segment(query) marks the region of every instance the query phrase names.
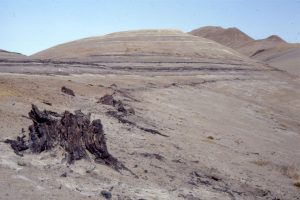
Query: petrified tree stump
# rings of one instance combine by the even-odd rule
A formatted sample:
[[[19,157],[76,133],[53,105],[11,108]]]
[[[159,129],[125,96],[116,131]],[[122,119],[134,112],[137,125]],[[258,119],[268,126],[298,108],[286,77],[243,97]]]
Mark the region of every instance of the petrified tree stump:
[[[45,110],[41,111],[34,105],[32,105],[32,109],[29,113],[29,116],[33,123],[29,128],[29,136],[27,140],[25,140],[26,136],[19,137],[15,140],[5,140],[9,143],[16,153],[20,155],[23,150],[28,150],[34,153],[38,153],[52,149],[60,145],[64,149],[68,163],[72,163],[76,160],[93,157],[94,160],[99,163],[103,163],[117,170],[126,169],[124,165],[111,155],[109,153],[107,149],[106,140],[100,119],[90,121],[90,115],[86,115],[79,111],[75,111],[75,114],[66,111],[61,115],[57,113]]]

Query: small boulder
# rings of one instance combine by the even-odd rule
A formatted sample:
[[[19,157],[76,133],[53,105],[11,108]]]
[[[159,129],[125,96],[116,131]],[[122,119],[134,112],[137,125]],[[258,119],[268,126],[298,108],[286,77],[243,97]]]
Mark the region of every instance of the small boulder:
[[[61,88],[61,90],[62,92],[69,95],[74,96],[75,96],[75,95],[74,91],[64,86]]]
[[[103,191],[102,189],[101,194],[105,199],[111,199],[112,197],[112,196],[111,192],[104,190]]]

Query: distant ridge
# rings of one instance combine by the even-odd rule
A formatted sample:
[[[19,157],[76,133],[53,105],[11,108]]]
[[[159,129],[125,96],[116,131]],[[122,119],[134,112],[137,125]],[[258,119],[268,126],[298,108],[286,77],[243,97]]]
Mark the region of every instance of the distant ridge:
[[[0,49],[0,59],[22,59],[28,57],[24,55],[19,53],[7,51],[6,50]]]
[[[268,37],[265,39],[265,40],[277,42],[285,43],[287,42],[278,36],[276,35],[272,35]]]
[[[229,28],[225,29],[221,27],[217,26],[208,26],[197,29],[196,29],[190,32],[189,33],[193,35],[203,37],[209,39],[210,39],[224,45],[232,48],[235,49],[249,42],[254,41],[254,39],[249,36],[238,29],[233,27],[234,28]]]
[[[269,64],[296,75],[300,76],[300,44],[296,44],[288,43],[280,37],[276,35],[272,35],[264,39],[255,40],[238,29],[236,28],[231,28],[225,29],[221,27],[211,26],[207,26],[188,32],[193,35],[202,37],[213,40],[219,43],[229,47],[253,59],[265,62]]]

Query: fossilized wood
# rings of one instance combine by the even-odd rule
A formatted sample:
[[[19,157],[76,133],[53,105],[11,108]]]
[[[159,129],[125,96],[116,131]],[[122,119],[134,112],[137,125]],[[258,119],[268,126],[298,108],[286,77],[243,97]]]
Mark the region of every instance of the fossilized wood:
[[[33,124],[29,126],[29,136],[26,141],[26,136],[19,137],[15,140],[6,140],[11,146],[17,154],[21,154],[22,151],[27,150],[34,153],[38,153],[49,150],[59,146],[64,149],[68,163],[73,163],[75,160],[93,158],[96,162],[105,164],[119,171],[121,169],[129,170],[108,152],[102,124],[99,118],[90,122],[90,115],[86,115],[79,111],[75,111],[75,114],[66,111],[61,115],[54,112],[45,110],[41,111],[34,105],[32,105],[32,109],[29,113],[29,117],[33,122]]]
[[[135,112],[133,108],[129,107],[129,106],[124,104],[121,100],[117,100],[113,97],[113,93],[112,95],[107,94],[102,97],[101,97],[97,103],[101,103],[107,105],[113,106],[117,111],[122,113],[126,115],[129,114],[135,114]]]
[[[143,131],[153,134],[162,135],[160,136],[168,137],[167,135],[163,134],[156,130],[148,128],[143,127],[130,120],[126,119],[126,116],[130,115],[134,115],[135,113],[134,109],[126,105],[126,109],[125,106],[121,100],[117,100],[113,97],[113,93],[112,95],[107,94],[105,95],[99,99],[97,103],[101,103],[107,105],[113,106],[115,109],[115,111],[111,110],[110,110],[105,113],[109,116],[116,118],[120,123],[127,124],[134,126]]]

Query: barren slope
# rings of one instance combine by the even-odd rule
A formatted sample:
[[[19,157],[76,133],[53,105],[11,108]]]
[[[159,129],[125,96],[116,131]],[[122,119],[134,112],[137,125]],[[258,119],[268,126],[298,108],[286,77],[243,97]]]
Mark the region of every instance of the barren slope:
[[[253,41],[253,39],[238,29],[236,28],[229,28],[225,29],[221,27],[215,26],[208,26],[193,30],[189,33],[193,35],[198,36],[212,40],[229,47],[235,49],[236,49],[246,43]]]
[[[288,43],[283,40],[279,36],[273,35],[265,39],[258,40],[254,40],[244,33],[238,29],[234,28],[223,29],[222,27],[218,27],[208,26],[191,31],[190,34],[210,39],[215,41],[226,46],[230,47],[243,54],[253,59],[265,62],[273,66],[277,67],[290,73],[294,75],[300,76],[300,45]]]
[[[27,134],[27,127],[33,122],[21,116],[28,114],[32,102],[42,109],[49,109],[60,113],[66,110],[74,111],[80,109],[85,113],[92,112],[92,119],[100,118],[103,124],[109,150],[117,159],[126,165],[135,175],[123,171],[119,173],[109,167],[86,160],[77,161],[73,166],[63,162],[64,155],[60,149],[43,153],[39,155],[25,153],[23,157],[17,156],[8,145],[0,142],[0,162],[1,184],[0,191],[1,199],[22,199],[26,200],[51,199],[104,199],[100,194],[102,190],[111,191],[113,199],[204,199],[211,200],[220,199],[224,200],[241,199],[251,200],[256,199],[298,199],[300,190],[292,184],[300,180],[299,124],[300,116],[300,95],[297,84],[280,72],[256,72],[251,71],[239,73],[211,73],[202,73],[184,76],[178,71],[177,75],[167,76],[162,73],[152,76],[138,74],[124,75],[107,74],[95,75],[51,76],[38,75],[0,74],[0,123],[1,131],[0,140],[20,136],[22,127]],[[105,94],[111,94],[136,110],[135,114],[127,116],[126,119],[138,125],[127,123],[107,114],[114,108],[96,102]],[[63,85],[74,90],[76,97],[63,94],[60,89]],[[156,130],[168,137],[152,134],[137,127],[139,126]],[[43,102],[52,103],[51,107]]]
[[[5,200],[16,199],[30,200],[51,199],[70,199],[74,200],[89,199],[105,199],[101,193],[104,190],[111,193],[113,199],[167,199],[210,200],[299,199],[299,188],[294,185],[300,181],[300,152],[299,148],[300,132],[300,96],[298,80],[281,71],[246,58],[238,53],[212,41],[184,34],[177,31],[152,31],[125,32],[81,40],[59,46],[42,52],[34,57],[55,59],[59,60],[31,60],[0,63],[0,198]],[[62,113],[66,110],[73,112],[79,109],[85,114],[91,113],[91,119],[101,119],[106,137],[109,152],[133,172],[123,170],[118,172],[104,164],[95,163],[93,159],[76,161],[73,165],[66,163],[65,154],[60,147],[38,154],[25,152],[23,156],[17,155],[4,140],[14,138],[29,133],[28,128],[33,122],[26,117],[31,108],[32,102],[40,108]],[[127,114],[113,106],[99,103],[99,99],[107,94],[112,95],[116,99],[135,111]],[[72,89],[76,96],[67,95],[61,91],[62,86]],[[126,52],[127,47],[138,47],[142,48]]]
[[[205,70],[266,70],[270,69],[229,48],[210,40],[188,34],[175,30],[142,30],[138,31],[131,31],[108,34],[104,36],[87,38],[59,45],[43,51],[29,57],[30,59],[25,62],[0,62],[3,72],[42,73],[57,74],[92,73],[110,73],[112,69],[117,73],[127,73],[130,71],[149,72],[154,73],[175,71],[185,73],[192,73]]]
[[[238,48],[239,51],[244,54],[250,57],[253,57],[258,55],[259,54],[265,53],[264,51],[274,48],[282,46],[287,46],[288,44],[283,40],[280,37],[276,36],[273,35],[265,39],[252,41],[245,44]]]
[[[240,60],[245,58],[238,53],[213,41],[197,37],[175,30],[141,30],[139,31],[131,31],[109,34],[104,36],[87,38],[59,45],[38,53],[32,56],[33,58],[48,59],[66,59],[92,61],[92,62],[108,60],[113,57],[111,60],[117,60],[140,59],[144,61],[172,61],[196,59],[202,58],[209,59],[217,59]]]
[[[17,59],[22,59],[26,58],[26,56],[19,53],[11,52],[0,49],[0,59],[8,59],[12,60]]]
[[[253,41],[246,44],[236,50],[243,54],[248,56],[253,59],[260,60],[277,67],[283,70],[287,71],[292,74],[300,76],[300,44],[294,44],[288,43],[283,40],[277,36],[271,36],[265,39]]]

